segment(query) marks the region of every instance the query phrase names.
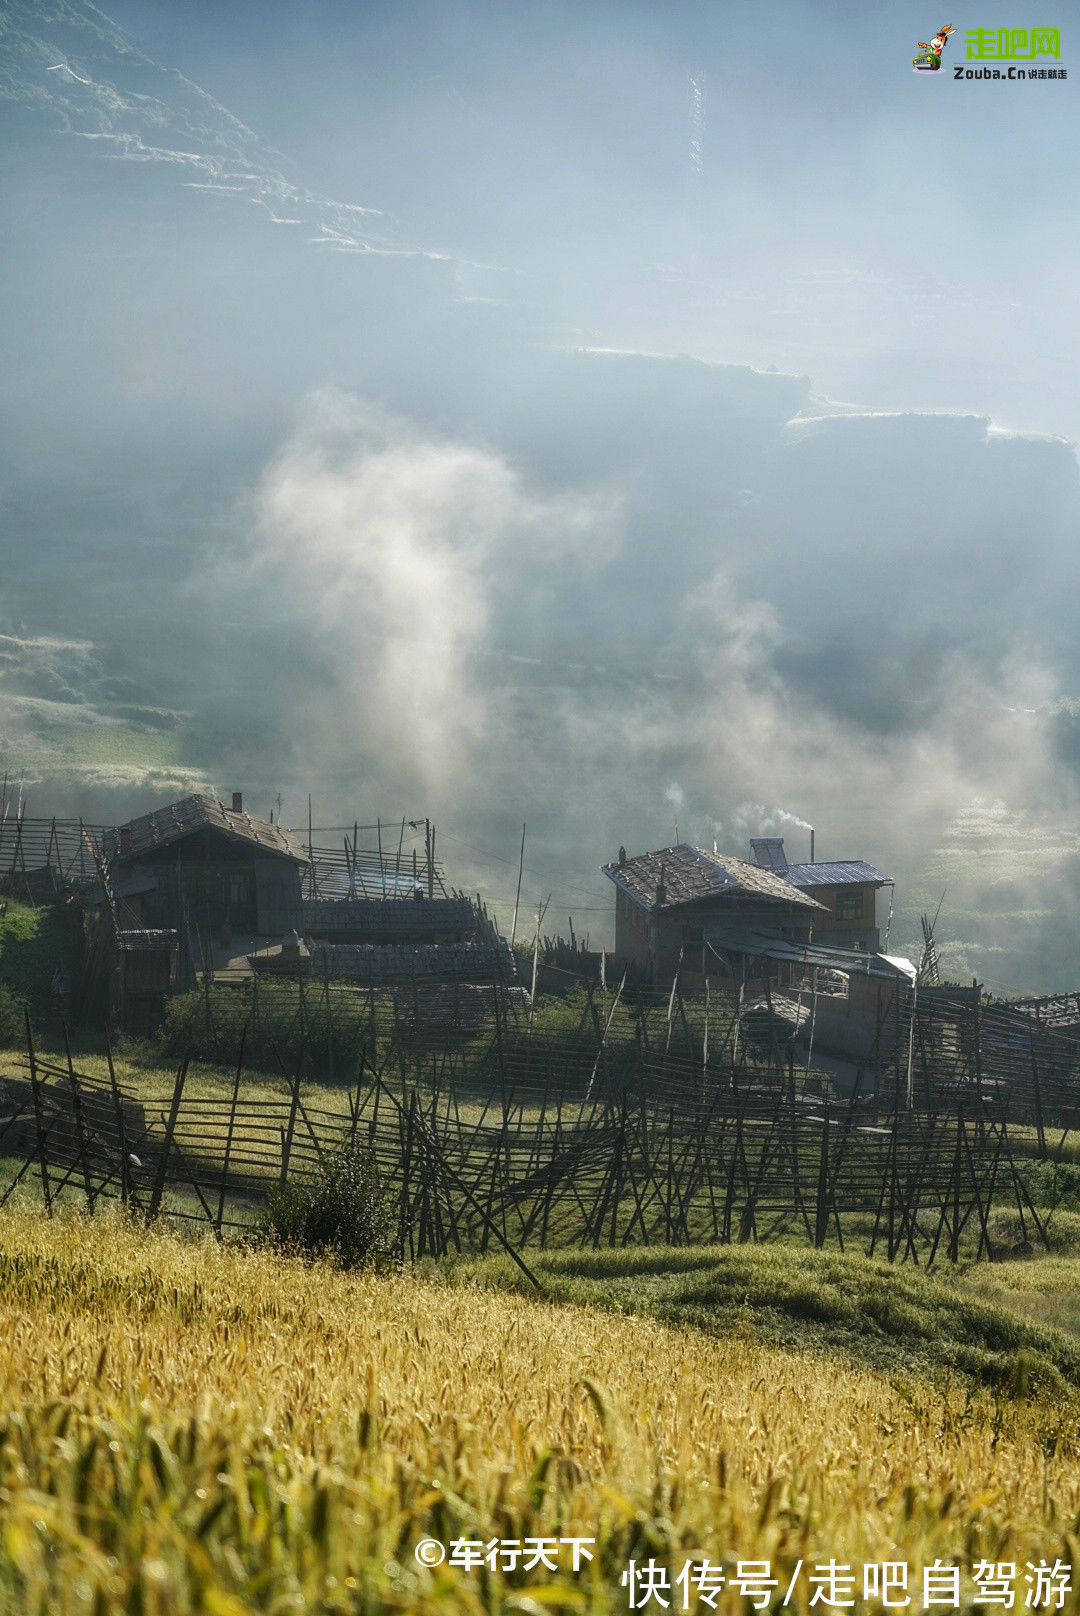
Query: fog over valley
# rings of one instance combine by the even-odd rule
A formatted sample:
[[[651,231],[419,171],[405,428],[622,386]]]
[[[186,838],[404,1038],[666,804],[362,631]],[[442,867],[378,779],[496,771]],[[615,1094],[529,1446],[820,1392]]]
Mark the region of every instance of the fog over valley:
[[[849,75],[808,71],[824,49],[814,8],[619,4],[569,5],[234,5],[221,17],[181,0],[129,0],[105,14],[80,0],[12,0],[0,10],[0,177],[9,244],[0,263],[0,532],[0,767],[32,810],[112,822],[204,786],[293,825],[345,823],[431,817],[447,872],[510,922],[522,821],[528,821],[523,904],[610,947],[613,903],[600,863],[682,838],[747,857],[750,835],[784,835],[793,857],[844,858],[867,858],[897,880],[889,948],[918,954],[920,914],[938,909],[942,969],[1007,990],[1080,987],[1080,650],[1078,640],[1076,311],[1067,293],[1076,227],[1047,149],[1071,151],[1072,83],[996,91],[992,109],[966,85],[920,82],[903,66],[928,21],[914,9],[848,9],[859,47]],[[945,153],[956,180],[940,205],[923,195]],[[1005,231],[1002,199],[1022,174],[1025,200]]]

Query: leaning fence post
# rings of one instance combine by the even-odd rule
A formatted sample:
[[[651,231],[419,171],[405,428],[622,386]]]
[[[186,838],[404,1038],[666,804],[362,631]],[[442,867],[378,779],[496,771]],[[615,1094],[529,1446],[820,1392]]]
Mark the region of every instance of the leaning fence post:
[[[1035,1014],[1036,1030],[1029,1038],[1033,1079],[1034,1099],[1039,1159],[1046,1160],[1047,1153],[1040,1078],[1036,1047],[1040,1032],[1040,1007],[1036,1005]]]
[[[228,1173],[237,1108],[247,1030],[247,1023],[242,1030],[223,1161],[217,1216],[217,1231],[220,1237],[222,1228]]]
[[[126,1130],[122,1099],[114,1068],[113,1056],[107,1023],[104,1030],[105,1047],[114,1105],[119,1143],[120,1163],[121,1201],[126,1206],[129,1199],[130,1190],[129,1163],[126,1138]]]
[[[814,1240],[815,1248],[820,1249],[824,1247],[827,1234],[829,1208],[827,1199],[829,1175],[829,1128],[830,1124],[828,1103],[826,1096],[821,1121],[821,1129]]]
[[[24,1009],[24,1016],[31,1080],[31,1085],[43,1196],[47,1215],[51,1216],[52,1202],[46,1156],[46,1141],[40,1099],[40,1081],[37,1075],[37,1069],[28,1009]]]
[[[158,1215],[164,1189],[169,1155],[178,1116],[188,1063],[186,1056],[178,1069],[166,1130],[164,1148],[158,1164],[150,1204],[147,1215],[148,1221],[152,1220]]]
[[[92,1184],[78,1083],[73,1063],[66,1025],[62,1023],[62,1031],[67,1065],[73,1100],[73,1109],[78,1147],[88,1211],[92,1213],[94,1209],[95,1198]]]
[[[294,1137],[299,1098],[299,1075],[297,1071],[290,1079],[291,1091],[291,1101],[287,1129],[282,1129],[282,1155],[280,1177],[280,1187],[284,1189],[287,1181],[288,1171]]]

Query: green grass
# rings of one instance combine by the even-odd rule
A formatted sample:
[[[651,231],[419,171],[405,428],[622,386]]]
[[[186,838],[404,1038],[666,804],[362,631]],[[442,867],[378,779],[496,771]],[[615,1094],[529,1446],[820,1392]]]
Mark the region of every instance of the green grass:
[[[808,1351],[887,1375],[954,1376],[1005,1388],[1017,1383],[1018,1368],[1033,1395],[1080,1402],[1080,1309],[1074,1299],[1080,1286],[1080,1220],[1069,1231],[1076,1252],[999,1265],[936,1266],[931,1272],[909,1263],[892,1264],[854,1252],[823,1251],[787,1244],[532,1253],[529,1259],[547,1294],[556,1300],[651,1316],[668,1324],[693,1327],[718,1336],[738,1335],[765,1345]],[[464,1274],[480,1282],[525,1289],[525,1283],[506,1258],[459,1264]]]
[[[1065,1164],[1080,1164],[1080,1132],[1066,1131],[1063,1136],[1062,1130],[1055,1126],[1046,1128],[1047,1149],[1049,1157]],[[1019,1157],[1036,1157],[1039,1151],[1037,1129],[1032,1126],[1010,1126],[1009,1137],[1015,1155]]]
[[[118,784],[138,783],[139,775],[152,772],[172,781],[190,780],[199,774],[186,755],[191,741],[184,716],[153,709],[120,709],[115,715],[106,713],[84,722],[68,720],[59,706],[46,720],[39,719],[34,732],[14,746],[10,741],[0,742],[0,766],[15,776],[33,774],[42,780],[37,789],[46,795],[50,783],[70,784],[87,775],[115,779]]]
[[[963,1275],[963,1288],[991,1305],[1004,1307],[1032,1321],[1056,1328],[1080,1340],[1080,1213],[1059,1212],[1053,1220],[1052,1229],[1055,1248],[1051,1253],[1005,1261],[970,1269]]]
[[[167,1059],[147,1047],[121,1041],[113,1053],[113,1065],[120,1087],[147,1106],[168,1106],[175,1086],[178,1062]],[[235,1066],[205,1062],[191,1062],[185,1080],[184,1093],[187,1098],[231,1098],[235,1079]],[[241,1095],[257,1098],[277,1097],[290,1092],[282,1076],[248,1070],[246,1066],[242,1076]],[[106,1083],[110,1080],[106,1055],[75,1046],[72,1060],[79,1073]],[[26,1073],[26,1048],[24,1040],[0,1049],[0,1071]],[[64,1058],[55,1041],[43,1037],[37,1044],[37,1052],[54,1062]],[[323,1088],[319,1100],[338,1096],[343,1114],[348,1110],[343,1090]],[[304,1094],[312,1086],[305,1081]]]

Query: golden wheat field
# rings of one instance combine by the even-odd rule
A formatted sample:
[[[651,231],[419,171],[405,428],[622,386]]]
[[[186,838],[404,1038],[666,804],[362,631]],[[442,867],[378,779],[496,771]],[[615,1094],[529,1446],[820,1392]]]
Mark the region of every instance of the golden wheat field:
[[[971,1571],[979,1562],[1016,1564],[1018,1609],[1024,1607],[1027,1563],[1075,1567],[1080,1488],[1076,1433],[1053,1408],[948,1385],[901,1383],[735,1336],[721,1339],[632,1316],[557,1305],[438,1276],[359,1276],[96,1219],[39,1217],[20,1210],[0,1220],[3,1406],[0,1421],[0,1610],[12,1613],[167,1613],[616,1610],[665,1608],[658,1598],[637,1606],[645,1566],[671,1609],[748,1609],[735,1579],[748,1562],[768,1561],[776,1585],[761,1597],[777,1609],[796,1573],[788,1608],[811,1609],[811,1570],[832,1560],[851,1565],[859,1609],[883,1608],[863,1595],[864,1564],[907,1563],[914,1609],[921,1607],[922,1568],[938,1560],[961,1566],[960,1605],[971,1608]],[[490,1554],[451,1545],[559,1540],[535,1566],[536,1548]],[[425,1538],[476,1564],[419,1565],[416,1546]],[[689,1559],[714,1568],[699,1586],[680,1570]],[[590,1539],[574,1572],[571,1539]],[[632,1561],[637,1584],[620,1581]]]

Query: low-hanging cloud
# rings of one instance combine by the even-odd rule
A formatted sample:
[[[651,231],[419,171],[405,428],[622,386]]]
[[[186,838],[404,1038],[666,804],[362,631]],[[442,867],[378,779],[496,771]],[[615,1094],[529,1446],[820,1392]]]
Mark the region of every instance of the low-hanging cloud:
[[[805,831],[816,826],[818,857],[866,857],[910,882],[949,824],[974,802],[1007,802],[1011,812],[1067,812],[1072,785],[1054,763],[1052,709],[1058,674],[1019,636],[1001,635],[994,659],[967,655],[962,641],[942,647],[938,667],[946,688],[903,721],[874,729],[833,701],[829,685],[800,679],[784,664],[794,622],[790,605],[753,592],[721,544],[711,571],[670,569],[649,600],[634,578],[641,551],[655,542],[654,512],[633,491],[563,486],[531,477],[492,446],[437,434],[348,395],[333,391],[310,398],[292,435],[270,462],[255,496],[247,552],[212,576],[217,609],[236,613],[240,596],[290,641],[293,676],[273,684],[283,774],[342,810],[429,812],[476,844],[498,848],[509,825],[528,818],[534,865],[584,883],[620,841],[634,848],[667,844],[677,818],[681,836],[746,856],[751,834],[789,834],[794,857],[806,856]],[[486,883],[492,868],[461,854],[455,874]],[[658,683],[656,667],[677,654],[683,677]]]
[[[664,376],[676,400],[686,378],[644,365],[624,371],[587,355],[547,402],[547,438],[534,453],[531,431],[458,424],[453,432],[339,391],[313,394],[233,515],[214,532],[174,605],[189,634],[157,671],[192,712],[190,764],[266,813],[281,793],[287,823],[300,824],[311,791],[318,824],[431,814],[451,879],[513,904],[497,873],[515,867],[522,820],[529,822],[524,891],[530,903],[559,889],[558,912],[584,902],[600,935],[610,924],[609,894],[597,868],[622,843],[633,853],[680,837],[747,857],[752,834],[788,835],[789,856],[805,858],[813,824],[818,858],[866,857],[898,879],[898,910],[933,909],[947,885],[942,944],[954,903],[973,942],[1007,949],[1002,974],[1021,984],[1005,922],[994,936],[971,917],[1014,910],[1014,926],[1062,927],[1077,842],[1055,832],[1074,813],[1078,768],[1068,612],[1046,606],[1045,578],[1064,578],[1076,504],[1071,458],[1064,446],[990,441],[981,423],[949,419],[821,422],[794,442],[784,423],[789,393],[751,375],[705,377],[718,395],[717,419],[686,440],[676,410],[654,400]],[[939,437],[949,450],[949,497],[882,514],[875,471],[928,455]],[[17,694],[61,701],[79,693],[78,650],[60,657],[44,642],[31,654],[46,676]],[[777,420],[742,419],[743,395],[757,396],[758,383]],[[940,851],[948,845],[964,857],[962,885]],[[1029,541],[1020,562],[1014,536],[1020,521]],[[732,498],[751,481],[760,498]]]
[[[340,393],[324,393],[311,400],[299,429],[269,466],[257,496],[253,540],[244,582],[288,599],[322,675],[314,695],[296,694],[302,721],[294,747],[294,767],[337,773],[350,753],[394,795],[446,802],[465,795],[491,751],[512,739],[513,716],[491,669],[514,657],[515,636],[545,592],[547,569],[568,567],[587,575],[618,547],[618,524],[613,504],[601,496],[539,494],[530,490],[505,458],[483,447],[435,438],[382,411]]]

